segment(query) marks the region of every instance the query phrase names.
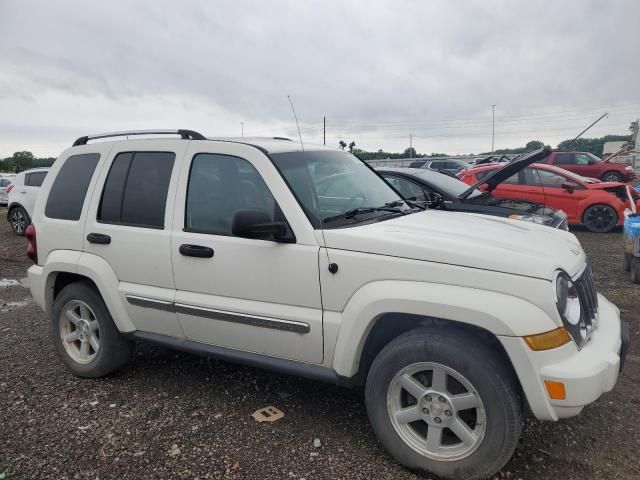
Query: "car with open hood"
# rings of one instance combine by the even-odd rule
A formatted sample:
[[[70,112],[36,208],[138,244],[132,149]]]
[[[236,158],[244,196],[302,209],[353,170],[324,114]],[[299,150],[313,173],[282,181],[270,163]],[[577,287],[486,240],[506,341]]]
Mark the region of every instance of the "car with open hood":
[[[468,185],[459,179],[433,171],[422,169],[395,167],[382,167],[376,169],[380,175],[396,189],[407,200],[422,202],[432,208],[450,211],[464,212],[490,215],[532,222],[556,228],[568,230],[567,215],[561,210],[553,209],[542,204],[521,199],[504,199],[493,196],[490,192],[481,190],[477,188],[470,189]],[[542,159],[548,152],[533,152],[521,161],[533,162]]]
[[[491,477],[506,464],[516,449],[527,411],[550,422],[575,415],[615,386],[628,344],[628,329],[617,308],[598,292],[585,254],[574,234],[559,229],[497,217],[427,209],[403,198],[371,168],[350,153],[278,138],[211,138],[190,130],[152,130],[82,136],[60,155],[45,178],[28,228],[29,286],[36,303],[50,316],[51,339],[61,360],[76,376],[95,378],[120,370],[131,357],[135,342],[146,342],[328,382],[361,387],[371,427],[391,456],[411,470],[457,480]]]
[[[495,197],[505,199],[524,199],[564,211],[567,215],[569,225],[583,224],[591,232],[606,233],[623,224],[626,210],[640,209],[640,196],[634,188],[620,182],[603,182],[586,178],[558,167],[542,163],[527,164],[517,160],[504,166],[497,164],[484,165],[462,172],[459,177],[465,183],[489,192]]]

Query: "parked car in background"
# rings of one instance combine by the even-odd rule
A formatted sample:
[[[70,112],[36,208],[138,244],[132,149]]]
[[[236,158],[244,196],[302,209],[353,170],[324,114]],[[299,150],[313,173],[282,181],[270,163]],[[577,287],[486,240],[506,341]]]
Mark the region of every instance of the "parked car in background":
[[[455,175],[464,169],[469,168],[470,164],[461,160],[455,159],[440,159],[436,160],[425,160],[418,168],[432,170]],[[412,165],[417,164],[415,161]],[[411,166],[409,168],[416,168]]]
[[[8,203],[8,191],[7,193],[8,188],[11,183],[11,181],[8,177],[0,176],[0,205],[7,205]]]
[[[524,199],[564,211],[567,215],[569,224],[583,224],[589,231],[602,233],[607,232],[624,223],[624,211],[631,206],[626,184],[618,182],[595,182],[563,169],[548,164],[533,164],[518,171],[509,177],[496,184],[484,185],[495,171],[503,168],[502,164],[490,164],[476,167],[461,173],[459,178],[466,183],[486,190],[496,197],[507,199]],[[633,187],[628,186],[632,200],[640,210],[639,194]]]
[[[544,163],[556,166],[577,174],[583,177],[588,177],[608,182],[629,182],[637,177],[632,167],[624,164],[611,162],[607,160],[603,160],[592,154],[587,152],[553,152]]]
[[[386,167],[376,169],[378,173],[408,200],[423,202],[432,208],[453,211],[484,214],[532,222],[556,228],[568,230],[567,215],[561,210],[556,210],[541,204],[525,200],[497,198],[490,193],[476,188],[469,189],[469,185],[460,180],[438,172],[422,169]],[[538,154],[521,160],[530,163],[545,157]],[[503,169],[495,173],[510,176],[509,171]]]
[[[51,340],[68,370],[81,377],[99,378],[121,369],[132,356],[134,339],[339,384],[361,386],[372,429],[396,461],[423,474],[458,480],[492,477],[514,454],[528,410],[543,421],[574,416],[615,386],[629,340],[628,327],[613,304],[597,292],[587,258],[576,237],[568,232],[502,218],[422,209],[406,201],[364,162],[347,152],[284,140],[246,137],[219,141],[189,130],[121,132],[80,138],[56,160],[36,202],[33,224],[27,228],[30,288],[36,303],[51,316]],[[341,180],[340,190],[319,194],[317,188],[328,177]],[[145,140],[107,140],[107,138],[145,134]],[[149,138],[155,133],[178,135],[182,138]]]
[[[28,170],[18,173],[12,181],[8,188],[8,207],[7,218],[14,233],[19,236],[24,235],[27,226],[31,224],[32,213],[37,195],[49,169],[50,168],[37,168]]]

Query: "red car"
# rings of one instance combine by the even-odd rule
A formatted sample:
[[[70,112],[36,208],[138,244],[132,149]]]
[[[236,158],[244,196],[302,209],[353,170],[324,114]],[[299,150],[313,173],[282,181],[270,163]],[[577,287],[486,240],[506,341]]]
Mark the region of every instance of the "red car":
[[[584,177],[599,179],[608,182],[629,182],[637,177],[631,166],[618,163],[612,163],[605,161],[590,153],[584,152],[552,152],[544,162],[545,164],[554,165],[572,172]]]
[[[555,209],[562,209],[567,215],[569,224],[583,224],[589,231],[605,233],[624,223],[624,210],[630,207],[629,194],[633,199],[637,210],[640,211],[640,194],[631,186],[627,194],[627,184],[617,182],[601,182],[586,178],[558,167],[546,164],[524,164],[516,160],[509,164],[494,164],[484,165],[469,169],[460,173],[458,177],[466,183],[490,192],[495,197],[509,199],[521,199],[539,203]],[[505,170],[500,176],[495,173],[501,170]]]

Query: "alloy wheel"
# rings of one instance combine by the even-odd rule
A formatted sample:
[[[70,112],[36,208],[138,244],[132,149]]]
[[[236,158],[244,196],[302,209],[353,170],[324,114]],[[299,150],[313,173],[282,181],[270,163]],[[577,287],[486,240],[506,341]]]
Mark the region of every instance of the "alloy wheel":
[[[85,303],[79,300],[71,300],[63,307],[59,323],[60,326],[59,331],[66,353],[75,361],[82,364],[90,363],[96,356],[100,348],[100,333],[99,324],[96,316],[90,307]]]
[[[24,214],[20,208],[15,208],[12,212],[10,216],[10,220],[12,228],[16,234],[22,234],[26,230],[27,224],[26,218]]]
[[[584,220],[586,225],[591,231],[598,232],[608,232],[617,224],[617,216],[614,210],[610,207],[606,205],[597,205],[587,209]]]
[[[444,365],[428,362],[420,362],[405,367],[390,382],[387,398],[388,415],[395,430],[404,442],[421,455],[435,460],[444,461],[460,460],[472,454],[482,444],[486,431],[486,412],[480,396],[468,379],[458,372]]]

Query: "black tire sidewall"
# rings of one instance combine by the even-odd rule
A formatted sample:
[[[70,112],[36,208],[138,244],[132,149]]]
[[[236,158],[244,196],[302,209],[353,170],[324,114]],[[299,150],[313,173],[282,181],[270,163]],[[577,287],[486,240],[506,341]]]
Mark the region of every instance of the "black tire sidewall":
[[[482,478],[494,474],[510,459],[517,445],[521,433],[523,418],[522,396],[511,371],[501,358],[471,336],[457,331],[438,333],[415,330],[412,335],[405,334],[388,344],[375,359],[368,375],[366,389],[366,403],[370,421],[380,441],[394,458],[412,470],[422,473],[430,472],[444,478]],[[454,461],[437,461],[424,457],[405,444],[392,425],[387,410],[387,392],[390,381],[403,367],[418,362],[435,362],[450,367],[465,377],[474,387],[482,400],[486,413],[487,428],[482,444],[468,457]]]
[[[618,214],[614,208],[609,205],[605,204],[596,204],[590,206],[584,211],[583,218],[583,222],[585,226],[590,232],[597,233],[608,233],[612,231],[617,225],[619,220]],[[609,208],[613,212],[615,220],[611,226],[605,230],[597,230],[592,228],[589,223],[586,222],[587,213],[594,208],[598,208],[603,207]]]
[[[83,281],[66,286],[57,296],[53,305],[51,321],[51,334],[56,349],[66,366],[75,374],[82,377],[95,378],[107,375],[120,368],[125,364],[131,353],[132,343],[121,336],[104,302],[101,297],[93,287]],[[94,313],[99,324],[100,336],[100,347],[95,358],[89,364],[81,364],[73,360],[66,351],[59,330],[60,316],[65,305],[71,300],[80,300],[86,303]]]

